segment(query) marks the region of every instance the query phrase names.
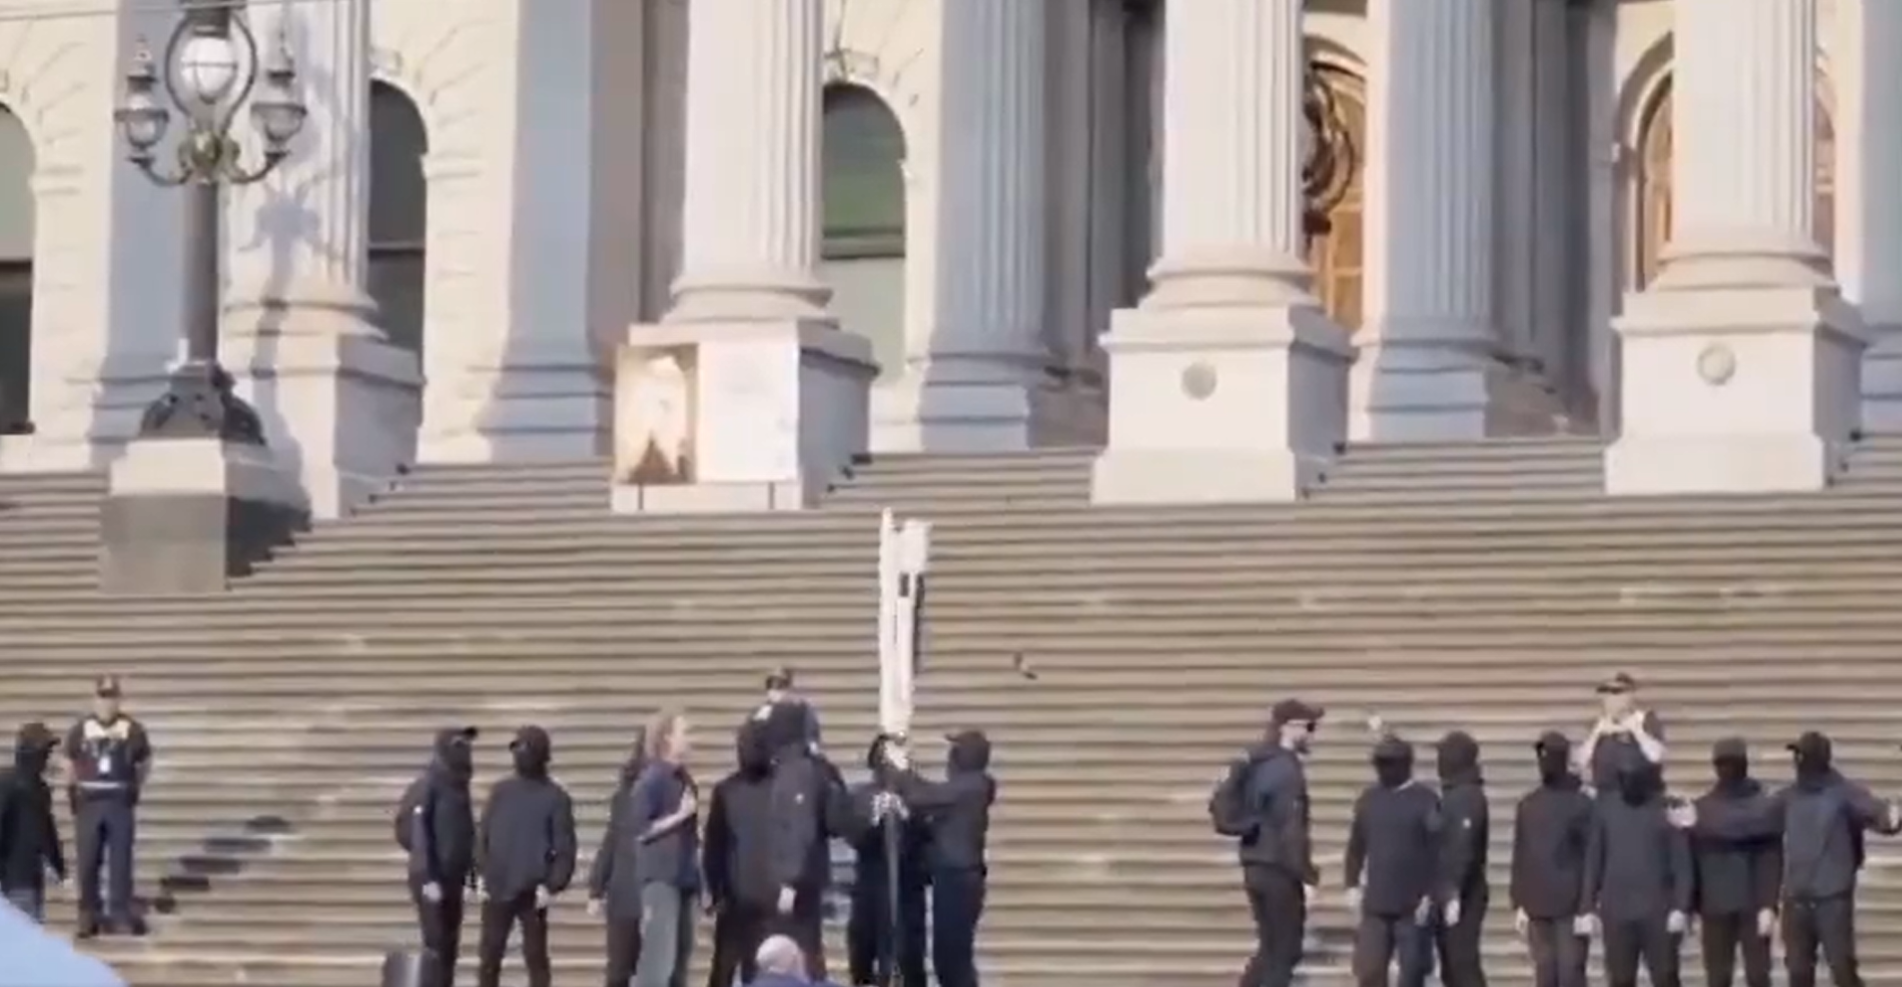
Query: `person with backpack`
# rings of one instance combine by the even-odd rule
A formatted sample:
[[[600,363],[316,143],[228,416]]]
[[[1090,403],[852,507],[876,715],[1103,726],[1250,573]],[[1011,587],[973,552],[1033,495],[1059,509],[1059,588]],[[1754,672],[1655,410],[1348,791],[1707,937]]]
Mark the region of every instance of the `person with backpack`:
[[[408,853],[407,882],[416,911],[423,951],[419,977],[422,987],[452,987],[458,958],[466,889],[473,889],[475,826],[470,790],[473,769],[473,743],[479,733],[474,727],[442,729],[434,738],[432,760],[422,775],[409,786],[399,803],[394,819],[396,842]]]
[[[1211,797],[1208,811],[1216,833],[1235,839],[1256,936],[1256,946],[1239,980],[1248,987],[1289,987],[1302,954],[1308,899],[1320,876],[1312,861],[1307,783],[1303,759],[1325,710],[1297,699],[1287,699],[1274,704],[1263,739],[1233,763]]]

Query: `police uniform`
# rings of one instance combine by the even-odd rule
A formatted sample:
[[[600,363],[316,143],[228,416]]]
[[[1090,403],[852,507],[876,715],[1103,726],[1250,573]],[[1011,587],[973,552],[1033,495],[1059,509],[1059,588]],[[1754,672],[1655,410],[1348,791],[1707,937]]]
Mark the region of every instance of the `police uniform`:
[[[77,849],[81,938],[98,934],[103,924],[112,930],[143,935],[144,924],[132,905],[136,808],[153,750],[140,722],[120,711],[107,719],[93,713],[77,722],[66,737],[66,753],[72,765],[71,796]],[[120,684],[115,676],[104,676],[95,683],[95,696],[115,700],[120,696]],[[100,870],[104,864],[110,885],[102,896]]]

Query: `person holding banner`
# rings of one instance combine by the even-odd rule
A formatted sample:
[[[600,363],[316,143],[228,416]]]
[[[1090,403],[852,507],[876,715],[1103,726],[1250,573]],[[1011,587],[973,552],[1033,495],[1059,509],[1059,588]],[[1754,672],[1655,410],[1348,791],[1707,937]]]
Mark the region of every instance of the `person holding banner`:
[[[984,907],[988,875],[986,853],[990,809],[997,796],[997,785],[989,770],[991,743],[981,730],[965,730],[950,735],[946,777],[943,781],[929,781],[912,772],[905,744],[887,744],[887,762],[896,770],[895,789],[912,812],[924,819],[930,840],[927,856],[932,912],[931,944],[933,965],[941,987],[978,987],[974,955],[977,929]]]
[[[873,778],[851,789],[845,836],[855,852],[856,863],[847,932],[851,984],[891,987],[895,980],[906,987],[923,987],[925,980],[926,892],[925,856],[929,839],[923,820],[912,816],[895,789],[896,780],[887,761],[886,749],[901,739],[882,732],[872,743],[865,762]]]

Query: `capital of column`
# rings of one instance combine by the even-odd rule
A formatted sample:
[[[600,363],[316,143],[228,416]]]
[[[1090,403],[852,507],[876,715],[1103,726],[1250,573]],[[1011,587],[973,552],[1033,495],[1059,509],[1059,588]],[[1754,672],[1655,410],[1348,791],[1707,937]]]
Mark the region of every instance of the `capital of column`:
[[[1163,230],[1160,259],[1150,274],[1156,287],[1143,307],[1272,306],[1308,301],[1309,273],[1303,261],[1302,104],[1305,64],[1301,0],[1198,0],[1168,5],[1166,14],[1163,143]]]
[[[1824,254],[1813,238],[1814,211],[1817,20],[1815,0],[1678,0],[1674,7],[1673,126],[1673,236],[1654,286],[1662,290],[1740,286],[1819,286],[1829,283]]]
[[[666,317],[669,322],[804,318],[822,316],[831,293],[818,281],[822,56],[824,0],[697,0],[689,8],[685,166],[681,272],[674,285],[674,306]]]

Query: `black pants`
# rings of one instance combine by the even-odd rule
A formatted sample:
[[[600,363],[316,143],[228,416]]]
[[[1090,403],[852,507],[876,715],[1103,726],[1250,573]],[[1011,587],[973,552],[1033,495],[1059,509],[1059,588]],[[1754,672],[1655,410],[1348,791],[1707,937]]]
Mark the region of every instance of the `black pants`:
[[[1680,935],[1669,933],[1664,916],[1641,919],[1607,919],[1603,921],[1603,940],[1605,976],[1608,987],[1634,987],[1641,961],[1653,987],[1680,987]]]
[[[767,914],[751,934],[752,949],[772,935],[785,935],[799,945],[807,960],[808,976],[814,981],[827,980],[827,965],[823,932],[823,887],[797,890],[791,913],[782,914],[775,911]],[[753,977],[749,974],[743,977],[748,983]],[[749,964],[752,958],[750,954],[746,959]]]
[[[416,910],[422,949],[420,960],[421,987],[453,987],[459,951],[464,905],[461,886],[443,887],[441,901],[430,902],[422,894],[420,885],[412,882],[410,890],[411,898]]]
[[[1470,896],[1462,901],[1460,920],[1455,926],[1439,921],[1434,923],[1434,939],[1440,966],[1440,979],[1444,987],[1486,987],[1482,956],[1483,925],[1490,900],[1482,892]]]
[[[1732,987],[1737,957],[1741,951],[1746,987],[1769,987],[1771,959],[1770,940],[1758,933],[1756,912],[1727,913],[1701,916],[1701,940],[1707,987]]]
[[[978,987],[979,981],[975,960],[976,937],[986,898],[986,874],[982,869],[935,870],[930,877],[932,910],[930,937],[933,969],[940,987]]]
[[[1415,914],[1409,912],[1401,916],[1362,915],[1357,926],[1353,951],[1353,967],[1356,983],[1361,987],[1389,987],[1389,967],[1397,961],[1399,969],[1399,987],[1422,987],[1431,966],[1432,933],[1427,927],[1420,925]]]
[[[1527,945],[1533,966],[1535,987],[1586,987],[1590,939],[1576,934],[1575,916],[1529,920],[1526,933]]]
[[[1793,899],[1785,901],[1782,917],[1782,932],[1789,987],[1813,987],[1816,982],[1817,956],[1819,949],[1828,966],[1835,987],[1862,987],[1856,951],[1853,895],[1846,894],[1824,899]]]
[[[926,987],[926,888],[923,881],[911,875],[900,883],[897,923],[892,922],[890,896],[883,875],[875,875],[876,879],[854,889],[846,932],[851,984],[890,987],[889,971],[880,970],[889,950],[899,982],[904,987]]]
[[[1256,946],[1239,979],[1239,987],[1289,987],[1302,956],[1306,917],[1306,899],[1304,887],[1296,877],[1274,867],[1248,866],[1243,869],[1244,884],[1256,933]]]
[[[530,890],[508,898],[491,898],[482,904],[478,970],[478,987],[498,987],[503,959],[513,927],[519,922],[522,935],[522,955],[530,987],[551,987],[547,912],[536,907],[534,891]]]
[[[74,823],[78,857],[77,873],[81,932],[92,932],[102,923],[128,931],[137,931],[140,921],[133,903],[134,848],[136,837],[136,814],[134,806],[125,798],[111,795],[81,795],[76,799]],[[109,887],[101,889],[101,865],[108,871]]]
[[[606,926],[606,987],[628,987],[639,959],[642,945],[641,916],[637,913],[631,916],[610,914]]]
[[[716,910],[713,928],[713,948],[707,987],[734,987],[737,978],[740,983],[750,983],[756,976],[755,954],[765,927],[765,916],[759,910],[738,904],[724,903]]]

